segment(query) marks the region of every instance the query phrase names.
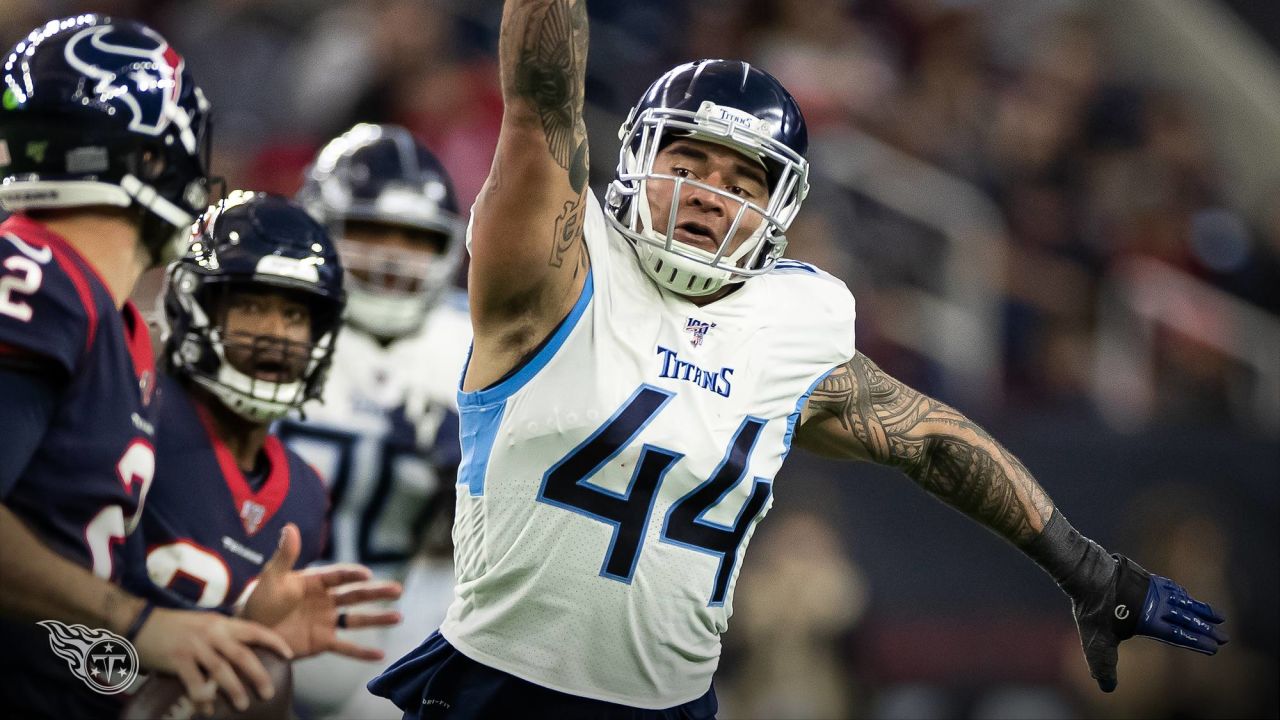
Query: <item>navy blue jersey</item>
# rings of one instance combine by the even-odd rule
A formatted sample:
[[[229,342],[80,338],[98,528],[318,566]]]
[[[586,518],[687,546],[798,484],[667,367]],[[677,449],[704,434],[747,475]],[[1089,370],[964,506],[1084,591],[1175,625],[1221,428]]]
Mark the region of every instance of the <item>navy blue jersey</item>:
[[[179,380],[161,373],[158,394],[160,436],[157,445],[157,471],[142,522],[148,573],[154,584],[164,587],[202,607],[224,607],[235,603],[275,551],[283,525],[293,521],[301,530],[302,548],[297,567],[308,565],[320,556],[326,536],[327,490],[315,471],[271,434],[267,436],[263,450],[269,465],[268,475],[256,491],[250,486],[229,449],[217,435],[207,409],[193,400]]]
[[[120,578],[125,538],[134,529],[155,470],[152,405],[155,375],[147,326],[132,303],[118,309],[103,280],[68,242],[21,214],[0,222],[0,352],[40,369],[57,387],[57,405],[36,449],[8,487],[0,488],[2,502],[54,551],[104,578]],[[47,632],[35,623],[0,619],[0,634],[5,650],[0,661],[0,707],[19,716],[78,716],[112,701],[92,693],[49,648]]]

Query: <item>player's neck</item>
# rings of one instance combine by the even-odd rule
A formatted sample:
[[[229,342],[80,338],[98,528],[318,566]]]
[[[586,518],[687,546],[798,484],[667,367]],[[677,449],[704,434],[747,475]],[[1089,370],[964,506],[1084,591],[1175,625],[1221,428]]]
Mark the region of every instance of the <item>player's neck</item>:
[[[735,283],[723,287],[716,291],[710,294],[702,296],[690,296],[686,295],[682,296],[687,301],[698,307],[702,307],[725,297],[742,287],[743,283]]]
[[[250,474],[255,468],[258,457],[264,446],[269,427],[266,423],[251,421],[226,408],[222,402],[197,387],[195,400],[208,409],[217,435],[231,453],[241,471]]]
[[[75,211],[43,211],[37,219],[51,231],[63,238],[81,254],[103,279],[117,307],[122,307],[132,292],[139,278],[149,265],[149,255],[140,240],[138,226],[124,213],[109,211],[75,210]]]

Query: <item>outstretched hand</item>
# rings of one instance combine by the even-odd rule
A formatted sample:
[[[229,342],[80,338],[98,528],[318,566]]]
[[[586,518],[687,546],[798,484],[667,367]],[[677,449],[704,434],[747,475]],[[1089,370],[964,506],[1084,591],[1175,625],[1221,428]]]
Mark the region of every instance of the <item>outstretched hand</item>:
[[[1151,574],[1123,555],[1112,555],[1117,563],[1110,585],[1102,592],[1072,596],[1073,609],[1090,673],[1103,692],[1112,692],[1117,684],[1117,648],[1120,642],[1136,635],[1146,636],[1169,644],[1212,655],[1229,639],[1217,626],[1226,619],[1208,605],[1190,597],[1184,588],[1167,578]]]
[[[335,630],[340,627],[357,628],[394,625],[400,623],[400,614],[393,610],[341,610],[346,607],[372,601],[398,599],[402,590],[400,584],[392,581],[373,581],[371,570],[361,565],[339,564],[296,570],[292,569],[300,553],[301,542],[298,528],[292,522],[283,529],[279,546],[264,568],[243,608],[242,616],[268,626],[287,642],[298,659],[326,652],[333,652],[362,660],[379,660],[384,656],[381,650],[339,639]]]

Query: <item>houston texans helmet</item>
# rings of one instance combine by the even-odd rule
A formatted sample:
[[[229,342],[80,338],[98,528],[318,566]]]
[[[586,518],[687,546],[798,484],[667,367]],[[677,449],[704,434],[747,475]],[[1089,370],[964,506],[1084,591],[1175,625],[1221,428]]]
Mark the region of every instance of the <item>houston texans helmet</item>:
[[[140,23],[91,13],[50,22],[34,30],[6,55],[0,86],[0,204],[8,211],[102,205],[139,209],[142,238],[156,265],[180,255],[188,227],[208,203],[209,142],[209,104],[187,70],[183,59],[160,34]]]
[[[680,65],[656,79],[633,108],[618,133],[622,143],[615,176],[606,193],[606,220],[633,243],[645,272],[659,285],[682,295],[697,296],[711,294],[725,285],[768,272],[785,251],[787,231],[808,191],[807,129],[796,101],[774,77],[742,61],[703,60]],[[769,195],[766,207],[692,179],[656,173],[653,165],[660,149],[679,137],[723,145],[761,163],[766,171]],[[672,231],[681,193],[688,185],[724,197],[735,219],[713,253],[676,240]],[[648,184],[655,180],[672,184],[671,216],[654,218],[647,194]],[[749,215],[756,215],[760,226],[736,248],[731,247],[737,229]]]
[[[278,418],[321,395],[344,305],[343,270],[335,248],[325,229],[298,205],[284,197],[236,190],[202,215],[192,228],[188,253],[167,269],[163,301],[167,326],[163,359],[167,368],[209,391],[231,410],[252,421],[263,422]],[[230,293],[264,291],[282,292],[306,303],[310,310],[311,342],[301,345],[273,338],[230,336],[221,325],[220,309]],[[290,369],[267,381],[254,373],[257,366],[268,362]],[[236,367],[228,356],[229,349],[248,359],[249,367]]]
[[[315,217],[327,226],[337,244],[348,273],[348,322],[381,339],[395,339],[420,329],[427,313],[450,283],[462,259],[464,228],[450,179],[438,159],[406,129],[398,126],[360,123],[325,145],[306,171],[305,182],[297,198]],[[430,239],[422,248],[393,247],[352,239],[347,227],[356,222],[384,226],[396,226]]]

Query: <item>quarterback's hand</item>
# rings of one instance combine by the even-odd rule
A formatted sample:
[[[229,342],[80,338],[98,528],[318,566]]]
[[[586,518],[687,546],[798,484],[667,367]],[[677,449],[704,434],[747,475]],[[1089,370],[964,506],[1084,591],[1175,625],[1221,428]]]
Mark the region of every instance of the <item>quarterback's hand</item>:
[[[142,664],[148,668],[173,674],[181,680],[189,697],[204,714],[212,714],[216,689],[221,688],[237,709],[249,707],[249,695],[237,674],[237,669],[250,679],[260,697],[270,699],[274,693],[270,676],[260,661],[247,646],[251,644],[269,648],[287,658],[294,656],[290,648],[280,636],[259,624],[204,611],[180,611],[157,608],[145,622],[134,643]]]
[[[298,659],[330,651],[358,659],[379,660],[383,658],[382,650],[355,644],[339,638],[336,633],[337,627],[356,628],[394,625],[400,622],[400,614],[393,610],[340,610],[346,607],[372,601],[397,599],[401,593],[401,584],[389,581],[371,581],[372,571],[361,565],[342,564],[294,570],[301,546],[299,531],[291,522],[282,530],[280,544],[260,575],[241,611],[242,616],[268,626],[286,640]]]
[[[1117,648],[1119,643],[1135,635],[1147,636],[1163,642],[1207,654],[1213,654],[1229,639],[1217,626],[1225,620],[1208,605],[1189,597],[1185,589],[1167,578],[1151,574],[1128,558],[1118,554],[1112,556],[1116,561],[1116,569],[1108,586],[1096,592],[1085,592],[1072,597],[1074,613],[1090,673],[1104,692],[1112,692],[1117,684]]]

